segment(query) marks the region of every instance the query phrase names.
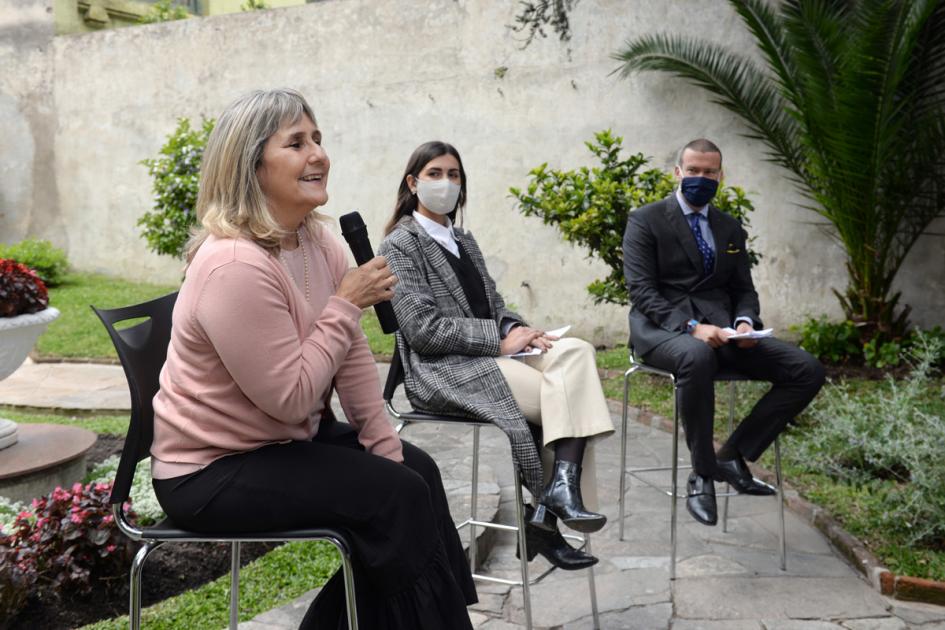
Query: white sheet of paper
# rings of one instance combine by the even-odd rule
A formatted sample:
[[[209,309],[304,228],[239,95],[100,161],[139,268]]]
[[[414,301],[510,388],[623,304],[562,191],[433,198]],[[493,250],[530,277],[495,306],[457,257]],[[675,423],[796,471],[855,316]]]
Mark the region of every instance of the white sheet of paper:
[[[774,336],[772,328],[761,330],[753,330],[749,332],[741,333],[737,333],[734,328],[727,327],[722,330],[730,335],[728,339],[732,340],[749,339],[760,339]]]
[[[541,354],[541,350],[532,347],[531,349],[508,355],[503,355],[512,358],[517,358],[537,355]],[[547,335],[562,338],[570,329],[571,325],[567,325],[557,329],[545,331]]]

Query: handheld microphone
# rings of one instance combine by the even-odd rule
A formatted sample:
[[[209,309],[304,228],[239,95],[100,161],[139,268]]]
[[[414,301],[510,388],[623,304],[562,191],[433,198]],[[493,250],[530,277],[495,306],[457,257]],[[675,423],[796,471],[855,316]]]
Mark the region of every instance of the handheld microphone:
[[[339,220],[343,236],[347,242],[358,266],[362,265],[374,258],[374,253],[369,238],[366,226],[360,214],[356,211],[341,216]],[[382,329],[384,333],[389,334],[396,332],[399,326],[390,301],[384,301],[373,305]]]

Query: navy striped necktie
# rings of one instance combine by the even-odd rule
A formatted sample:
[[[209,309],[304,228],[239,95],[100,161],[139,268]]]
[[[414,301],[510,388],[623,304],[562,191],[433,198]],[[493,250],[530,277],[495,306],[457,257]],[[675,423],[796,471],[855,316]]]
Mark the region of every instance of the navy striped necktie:
[[[700,213],[694,212],[688,215],[689,224],[699,250],[702,256],[704,271],[705,276],[711,275],[714,269],[715,259],[715,253],[703,236],[700,224],[700,220],[708,219]]]

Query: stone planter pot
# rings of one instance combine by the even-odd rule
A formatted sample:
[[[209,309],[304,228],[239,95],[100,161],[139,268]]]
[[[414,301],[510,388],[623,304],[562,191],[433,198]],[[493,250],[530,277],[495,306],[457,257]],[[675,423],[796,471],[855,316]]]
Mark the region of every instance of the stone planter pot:
[[[0,380],[4,379],[18,369],[31,351],[37,339],[46,329],[49,324],[59,316],[60,312],[56,308],[49,307],[41,311],[31,314],[26,314],[5,318],[0,318]],[[16,423],[0,418],[0,449],[10,446],[17,441]]]

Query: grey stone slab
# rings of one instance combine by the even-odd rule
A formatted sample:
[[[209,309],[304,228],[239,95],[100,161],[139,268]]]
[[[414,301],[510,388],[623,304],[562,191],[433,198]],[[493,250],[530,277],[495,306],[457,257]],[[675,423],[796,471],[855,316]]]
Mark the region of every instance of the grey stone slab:
[[[507,595],[503,595],[487,593],[482,592],[477,585],[477,589],[479,601],[470,606],[470,610],[478,611],[487,613],[493,616],[500,615],[504,607]]]
[[[835,554],[812,554],[795,551],[789,544],[787,548],[786,571],[781,571],[779,551],[774,549],[756,549],[733,545],[711,544],[704,551],[718,555],[748,567],[754,574],[775,577],[795,576],[800,577],[856,577],[860,576],[844,560]]]
[[[657,569],[641,569],[633,571],[624,571],[596,576],[596,589],[599,613],[624,610],[633,606],[670,602],[668,572]],[[588,580],[584,572],[573,572],[575,576],[564,577],[563,572],[556,572],[562,577],[532,586],[531,593],[533,620],[537,626],[556,626],[578,620],[588,615],[590,611]],[[521,589],[514,589],[509,596],[511,621],[524,623],[524,613],[522,609]]]
[[[881,617],[883,618],[866,619],[843,621],[842,626],[851,630],[907,630],[907,625],[900,619],[893,617]]]
[[[929,604],[897,601],[891,600],[891,604],[890,613],[910,624],[915,625],[927,624],[938,621],[945,622],[945,607]]]
[[[624,570],[654,568],[666,569],[668,572],[670,560],[669,556],[613,556],[608,558],[608,562],[620,570]]]
[[[668,630],[672,615],[672,605],[667,602],[642,606],[636,606],[620,611],[610,612],[599,615],[600,628],[608,630]],[[563,625],[563,630],[594,630],[592,615]]]
[[[765,630],[758,621],[733,620],[718,621],[708,620],[700,620],[674,619],[671,626],[671,630]]]
[[[803,620],[762,620],[762,624],[765,630],[843,630],[843,627],[835,623],[810,619]]]
[[[521,630],[521,626],[507,622],[507,621],[499,619],[493,619],[480,626],[481,630]]]
[[[95,410],[130,411],[130,396],[123,370],[119,365],[54,363],[37,363],[27,360],[18,370],[0,382],[0,404],[5,405],[50,408],[69,410]]]
[[[887,615],[884,598],[871,589],[867,583],[856,578],[824,578],[715,577],[678,579],[674,587],[676,614],[679,618],[696,619],[824,619],[878,617]]]
[[[475,612],[470,611],[469,616],[470,621],[473,628],[479,628],[481,627],[491,620],[491,618],[485,615]]]
[[[708,576],[742,575],[753,573],[750,569],[744,565],[720,555],[708,554],[689,558],[677,563],[677,578]]]

